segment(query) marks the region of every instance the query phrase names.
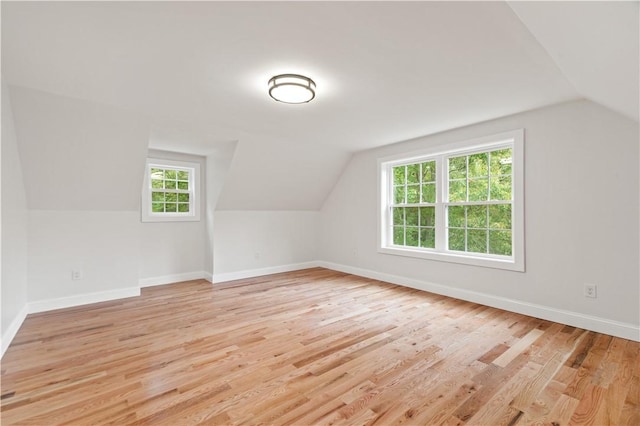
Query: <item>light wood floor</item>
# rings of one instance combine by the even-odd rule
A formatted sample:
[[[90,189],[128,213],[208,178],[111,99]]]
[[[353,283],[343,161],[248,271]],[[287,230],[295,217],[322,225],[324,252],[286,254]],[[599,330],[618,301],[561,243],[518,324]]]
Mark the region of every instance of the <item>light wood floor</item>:
[[[617,338],[436,295],[318,268],[215,285],[200,280],[144,289],[140,297],[28,316],[2,361],[1,425],[98,424],[267,424],[317,425],[326,424],[503,425],[550,424],[640,425],[640,343]]]

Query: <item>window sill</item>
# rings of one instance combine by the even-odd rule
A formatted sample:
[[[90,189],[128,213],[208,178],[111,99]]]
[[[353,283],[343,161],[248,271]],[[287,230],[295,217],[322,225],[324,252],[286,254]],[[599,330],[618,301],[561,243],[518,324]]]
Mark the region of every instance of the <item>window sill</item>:
[[[160,216],[158,215],[143,215],[140,222],[147,223],[172,222],[189,222],[200,221],[199,215],[165,215]]]
[[[418,258],[445,262],[499,269],[521,272],[525,272],[524,262],[512,259],[480,257],[467,254],[444,253],[440,252],[396,247],[381,247],[377,249],[379,253],[408,257]]]

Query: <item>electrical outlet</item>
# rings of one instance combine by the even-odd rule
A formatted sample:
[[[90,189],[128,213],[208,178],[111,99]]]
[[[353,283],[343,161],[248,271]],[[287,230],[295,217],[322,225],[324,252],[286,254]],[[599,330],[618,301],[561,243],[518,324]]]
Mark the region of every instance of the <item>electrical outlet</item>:
[[[83,276],[82,270],[72,270],[72,272],[71,276],[72,280],[80,280],[84,277]]]
[[[584,296],[588,298],[597,298],[597,286],[593,284],[585,284],[584,287]]]
[[[259,260],[261,256],[260,252],[255,252],[254,254],[254,258],[255,260]]]

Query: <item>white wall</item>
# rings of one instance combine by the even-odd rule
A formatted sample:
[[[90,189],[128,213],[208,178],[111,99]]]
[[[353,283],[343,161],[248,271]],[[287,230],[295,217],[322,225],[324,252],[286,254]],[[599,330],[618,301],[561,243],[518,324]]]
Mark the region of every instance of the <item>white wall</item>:
[[[317,234],[320,222],[320,213],[313,211],[216,211],[214,217],[215,226],[214,239],[214,283],[250,275],[257,275],[302,267],[305,263],[317,260]]]
[[[416,282],[437,284],[442,291],[494,300],[509,299],[523,304],[547,307],[553,312],[566,311],[577,314],[587,321],[591,317],[620,322],[638,330],[640,304],[638,260],[639,253],[638,228],[639,205],[638,164],[638,123],[587,101],[579,101],[545,108],[439,134],[355,154],[323,208],[320,258],[331,263],[405,278]],[[517,128],[525,128],[525,194],[526,272],[522,273],[390,255],[377,253],[377,158],[501,132]],[[588,299],[583,296],[584,283],[598,284],[598,299]]]
[[[2,354],[17,330],[26,312],[27,296],[27,211],[26,196],[13,119],[9,90],[2,81],[2,129],[1,152],[1,231],[1,316]]]
[[[202,277],[205,269],[206,228],[205,211],[205,202],[206,162],[204,157],[154,150],[149,150],[148,157],[182,161],[196,162],[200,164],[201,175],[200,196],[202,200],[201,205],[201,220],[184,222],[140,222],[140,258],[139,275],[141,285],[164,284],[194,277]]]
[[[29,258],[28,273],[29,279],[28,296],[30,303],[34,303],[63,298],[71,300],[75,297],[97,293],[105,293],[105,300],[110,292],[117,296],[124,291],[138,288],[138,268],[140,261],[139,243],[140,239],[139,211],[79,211],[29,210]],[[82,270],[83,277],[79,280],[72,280],[72,270]]]
[[[206,224],[206,230],[207,234],[205,252],[205,271],[209,280],[213,280],[214,246],[215,211],[221,191],[227,179],[228,172],[233,160],[238,141],[233,142],[221,143],[207,155],[206,160],[207,175],[206,176],[206,207],[204,216]]]
[[[205,270],[204,262],[205,240],[206,236],[204,223],[202,218],[201,221],[177,222],[160,222],[140,223],[140,254],[139,276],[141,286],[173,282],[202,277]]]
[[[140,255],[140,196],[149,136],[149,121],[144,117],[118,108],[29,89],[11,86],[11,99],[29,209],[28,264],[28,298],[31,310],[59,307],[139,293],[138,287]],[[72,269],[81,269],[84,275],[81,280],[71,280]]]

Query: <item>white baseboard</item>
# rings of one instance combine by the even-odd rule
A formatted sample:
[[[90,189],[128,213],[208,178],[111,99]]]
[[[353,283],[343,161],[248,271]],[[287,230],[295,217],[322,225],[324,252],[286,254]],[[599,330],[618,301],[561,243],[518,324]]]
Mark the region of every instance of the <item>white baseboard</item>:
[[[123,288],[106,291],[83,294],[66,297],[28,302],[28,313],[35,313],[64,308],[119,299],[138,296],[140,295],[140,287]]]
[[[316,265],[329,269],[417,289],[472,302],[530,316],[619,337],[640,342],[640,326],[634,324],[621,322],[603,318],[516,300],[442,285],[381,272],[323,261],[318,261]]]
[[[29,312],[28,304],[25,304],[11,323],[6,331],[2,334],[1,339],[1,349],[0,358],[2,357],[13,340]]]
[[[141,288],[168,284],[186,281],[201,279],[207,279],[207,275],[208,276],[212,275],[202,271],[196,271],[184,273],[176,274],[154,277],[143,278],[139,279],[139,285]]]
[[[218,283],[254,277],[278,273],[287,272],[311,268],[318,267],[320,262],[314,261],[310,262],[306,262],[270,267],[226,273],[213,274],[213,284]]]
[[[204,274],[204,280],[205,278],[208,282],[213,283],[213,274],[205,271]]]

